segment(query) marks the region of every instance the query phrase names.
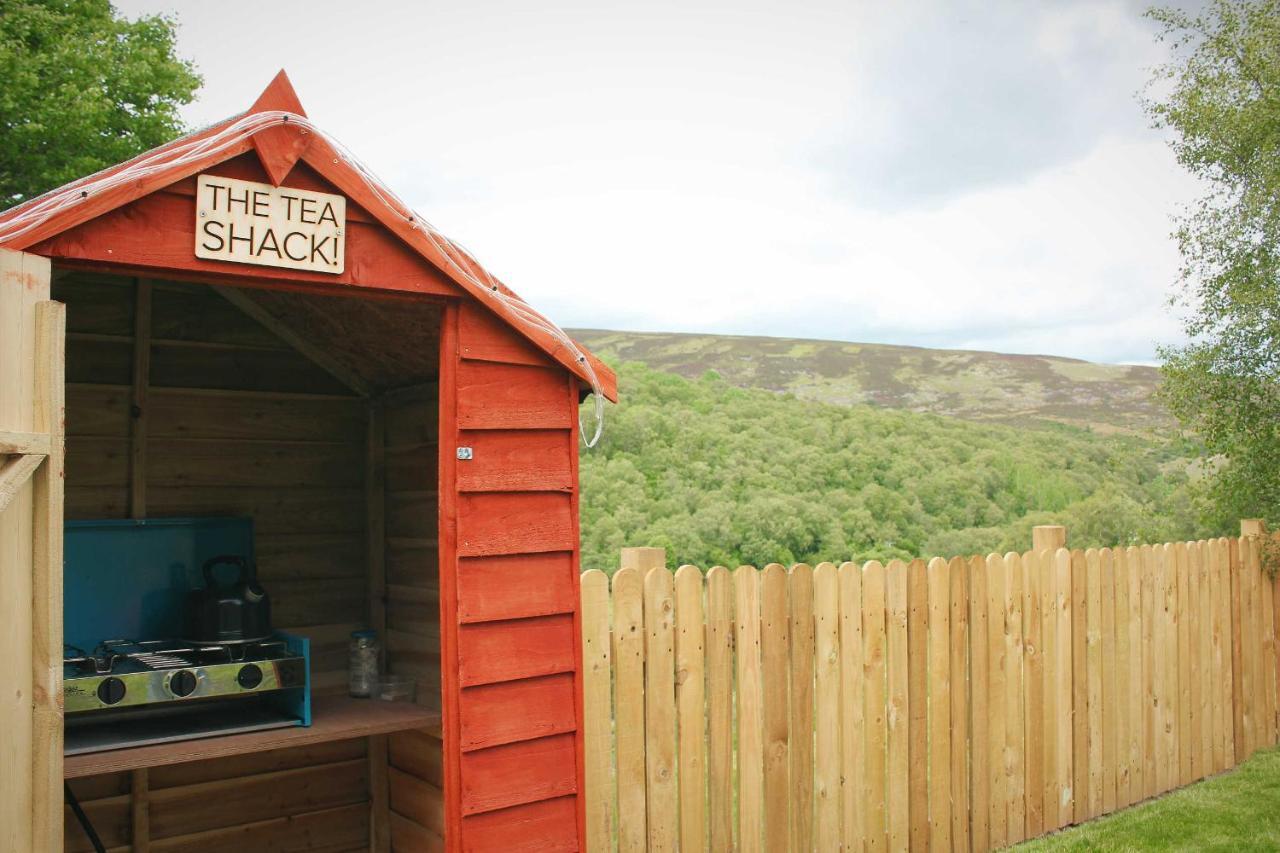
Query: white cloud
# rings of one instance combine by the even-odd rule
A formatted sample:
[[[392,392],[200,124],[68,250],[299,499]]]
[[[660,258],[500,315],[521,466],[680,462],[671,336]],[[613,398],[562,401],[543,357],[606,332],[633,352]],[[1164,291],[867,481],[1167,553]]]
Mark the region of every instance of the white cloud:
[[[1132,95],[1159,54],[1133,4],[1110,0],[1081,4],[1007,4],[858,7],[838,3],[614,2],[415,4],[258,3],[125,0],[124,12],[173,10],[182,22],[181,46],[207,76],[205,94],[189,115],[200,123],[243,109],[281,64],[288,69],[311,116],[346,143],[428,218],[465,243],[510,284],[563,325],[808,336],[1062,354],[1107,360],[1150,360],[1156,341],[1177,337],[1176,323],[1163,305],[1176,268],[1168,214],[1194,189],[1144,122]]]

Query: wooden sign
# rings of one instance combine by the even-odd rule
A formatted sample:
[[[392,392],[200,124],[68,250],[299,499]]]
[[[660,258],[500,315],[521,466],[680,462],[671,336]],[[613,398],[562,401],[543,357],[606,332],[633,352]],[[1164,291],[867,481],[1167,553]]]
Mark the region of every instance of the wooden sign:
[[[345,200],[343,196],[202,174],[197,181],[195,254],[198,258],[339,274],[343,272],[345,260]]]

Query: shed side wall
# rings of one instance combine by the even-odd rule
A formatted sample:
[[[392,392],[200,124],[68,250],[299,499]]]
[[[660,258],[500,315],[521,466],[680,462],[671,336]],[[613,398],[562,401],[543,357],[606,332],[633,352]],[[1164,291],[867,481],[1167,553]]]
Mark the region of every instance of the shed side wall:
[[[475,304],[462,304],[457,314],[455,378],[456,417],[450,438],[441,437],[441,458],[454,457],[453,510],[456,514],[454,570],[455,668],[446,678],[446,723],[458,750],[456,791],[450,791],[450,811],[461,829],[450,845],[467,850],[574,850],[580,847],[581,721],[577,583],[578,535],[576,508],[576,380]],[[456,460],[457,447],[471,447],[472,459]]]

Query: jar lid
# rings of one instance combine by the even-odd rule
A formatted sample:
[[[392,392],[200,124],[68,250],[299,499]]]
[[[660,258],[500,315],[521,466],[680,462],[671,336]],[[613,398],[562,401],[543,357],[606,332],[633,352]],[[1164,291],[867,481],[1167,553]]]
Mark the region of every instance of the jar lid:
[[[377,631],[370,629],[361,629],[363,630],[352,631],[350,637],[358,639],[375,639],[377,635]]]

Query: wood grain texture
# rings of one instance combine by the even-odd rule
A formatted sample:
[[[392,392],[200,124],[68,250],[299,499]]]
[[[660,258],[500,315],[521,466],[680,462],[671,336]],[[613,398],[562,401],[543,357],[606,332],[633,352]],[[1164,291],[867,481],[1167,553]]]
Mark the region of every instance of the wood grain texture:
[[[908,613],[908,566],[900,560],[892,560],[886,568],[886,654],[888,679],[886,719],[887,724],[888,824],[888,850],[908,850],[910,838],[909,714]]]
[[[928,718],[929,837],[932,849],[952,850],[951,824],[952,810],[950,783],[952,742],[951,699],[952,680],[950,640],[950,567],[946,560],[935,558],[928,563]]]
[[[790,849],[803,850],[813,849],[815,812],[814,797],[814,748],[805,733],[815,731],[815,684],[816,653],[813,569],[805,564],[797,564],[789,572],[790,646],[790,706],[789,729],[795,736],[790,746]],[[842,742],[842,791],[854,790],[853,773],[845,775],[850,767],[847,746],[853,740],[846,734]],[[841,685],[847,694],[853,684],[848,662],[849,654],[842,655]],[[841,606],[842,626],[845,617],[845,576],[841,575]],[[842,721],[848,724],[852,713],[847,698],[842,708]],[[849,642],[842,627],[841,652],[847,651]],[[860,606],[856,614],[860,628]],[[860,665],[856,678],[861,679]],[[855,713],[861,716],[860,705]]]
[[[647,843],[647,821],[645,759],[644,706],[642,701],[623,701],[621,697],[643,697],[645,644],[644,636],[643,579],[636,569],[623,568],[612,577],[614,678],[616,695],[621,698],[615,706],[618,834],[618,851],[643,851]]]
[[[586,769],[585,806],[587,818],[587,849],[593,851],[611,850],[615,809],[616,790],[614,781],[612,721],[614,717],[612,694],[612,652],[608,577],[598,570],[588,570],[581,575],[581,597],[583,617],[583,689],[585,709]]]
[[[463,813],[466,815],[559,797],[576,792],[575,757],[575,737],[570,733],[464,753],[461,762],[461,792]]]
[[[732,722],[733,714],[734,645],[735,637],[733,575],[724,567],[712,567],[706,577],[707,624],[706,631],[708,765],[708,835],[710,850],[729,849],[733,846],[734,824],[733,814],[734,802],[733,765],[734,740]]]
[[[760,657],[760,584],[758,572],[750,566],[743,566],[733,572],[737,695],[738,749],[738,849],[746,853],[762,850],[763,808],[763,722],[761,712],[762,683]]]
[[[675,575],[676,657],[675,697],[679,736],[677,781],[679,789],[679,847],[683,850],[695,850],[706,846],[707,790],[707,770],[705,617],[703,603],[703,576],[696,567],[687,565],[679,568]]]
[[[862,590],[865,690],[864,724],[866,733],[865,771],[860,781],[866,831],[866,847],[868,851],[884,851],[888,848],[887,747],[888,709],[887,656],[887,582],[885,569],[878,561],[870,561],[864,565]]]
[[[790,640],[790,613],[786,570],[780,564],[770,564],[761,572],[761,662],[763,747],[764,751],[763,786],[764,845],[766,850],[783,849],[787,846],[790,832],[789,817],[791,803],[789,713],[790,674],[788,663]]]
[[[645,674],[645,743],[646,791],[648,815],[648,850],[667,851],[676,849],[676,827],[669,818],[678,810],[678,789],[676,779],[676,730],[674,662],[675,652],[675,605],[672,573],[664,568],[654,568],[646,572],[644,578]]]
[[[817,712],[815,718],[816,731],[814,740],[815,756],[814,792],[815,813],[814,834],[817,849],[836,849],[840,843],[840,740],[842,720],[839,714],[841,663],[840,657],[839,578],[836,567],[828,562],[815,567],[813,580],[815,655],[815,693]]]

